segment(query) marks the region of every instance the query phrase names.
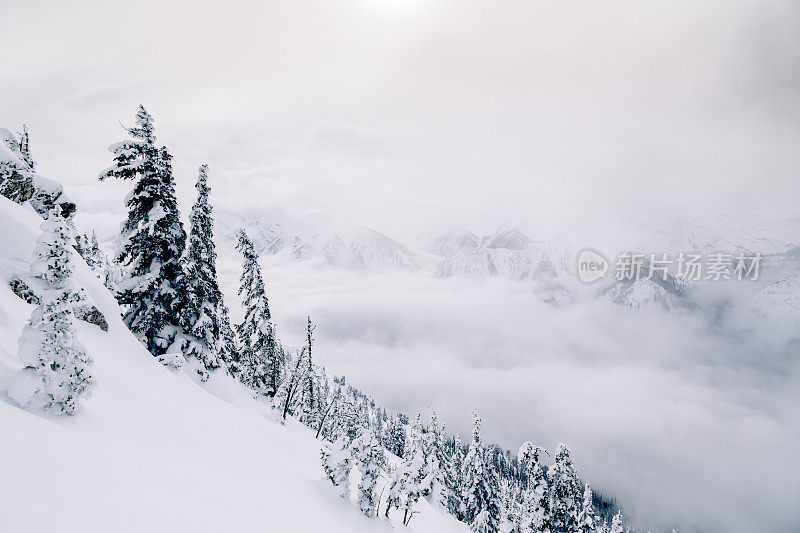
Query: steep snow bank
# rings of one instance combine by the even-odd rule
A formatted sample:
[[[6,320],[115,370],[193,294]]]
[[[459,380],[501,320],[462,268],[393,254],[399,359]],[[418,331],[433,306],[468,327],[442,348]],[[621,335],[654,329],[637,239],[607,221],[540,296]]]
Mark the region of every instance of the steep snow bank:
[[[322,477],[319,456],[320,444],[307,429],[293,422],[281,427],[268,407],[251,399],[245,389],[225,376],[213,376],[209,383],[201,386],[186,373],[170,371],[157,362],[121,323],[116,302],[81,260],[74,275],[91,300],[107,317],[110,331],[79,322],[79,338],[95,362],[93,372],[99,387],[76,417],[57,418],[21,410],[0,391],[0,532],[82,531],[86,532],[133,531],[224,531],[333,532],[402,529],[402,525],[362,516],[356,506],[345,503]],[[0,390],[20,366],[16,353],[17,338],[32,308],[14,295],[7,285],[11,275],[27,272],[41,219],[29,208],[0,197]],[[408,531],[463,532],[467,528],[424,500]]]

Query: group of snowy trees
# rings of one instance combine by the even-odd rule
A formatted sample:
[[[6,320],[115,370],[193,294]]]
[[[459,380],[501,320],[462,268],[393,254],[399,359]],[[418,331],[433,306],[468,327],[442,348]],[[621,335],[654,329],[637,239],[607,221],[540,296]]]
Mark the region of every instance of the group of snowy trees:
[[[312,429],[324,443],[320,459],[326,476],[342,495],[356,499],[361,512],[370,517],[398,513],[404,525],[410,524],[421,498],[442,506],[477,533],[508,531],[516,533],[622,533],[622,514],[611,515],[612,506],[592,493],[588,483],[581,484],[565,444],[559,445],[551,467],[541,463],[546,450],[526,442],[516,455],[481,440],[481,420],[475,415],[471,441],[465,445],[458,435],[450,435],[433,413],[429,424],[388,411],[342,377],[330,377],[312,358],[315,326],[308,317],[304,347],[289,351],[278,339],[256,250],[248,235],[241,230],[236,247],[243,257],[239,291],[245,318],[233,326],[218,283],[207,165],[200,165],[188,236],[181,223],[169,150],[157,144],[152,116],[140,105],[135,126],[127,129],[130,138],[110,146],[115,163],[100,174],[100,179],[116,178],[134,181],[133,191],[125,198],[128,214],[121,230],[119,251],[112,260],[103,252],[95,235],[73,238],[68,222],[54,209],[43,225],[32,274],[43,282],[43,296],[24,331],[20,351],[30,386],[29,402],[37,401],[46,409],[72,414],[79,398],[92,389],[91,362],[75,340],[71,302],[81,295],[70,279],[72,245],[115,295],[123,311],[123,321],[153,355],[168,365],[188,360],[203,382],[214,372],[225,372],[253,390],[255,395],[273,404],[284,420],[290,416]]]
[[[113,291],[122,278],[122,270],[118,263],[112,261],[101,247],[96,235],[93,231],[91,237],[86,234],[76,236],[74,247],[81,256],[92,271],[103,283],[108,289]]]
[[[588,483],[582,486],[570,457],[569,448],[561,443],[557,449],[553,465],[548,468],[540,461],[547,451],[528,442],[524,443],[515,458],[496,446],[487,446],[482,442],[480,417],[475,416],[471,442],[465,447],[458,436],[449,435],[433,413],[429,425],[422,426],[419,415],[414,423],[401,425],[405,442],[400,450],[397,446],[396,423],[404,416],[388,417],[386,412],[364,397],[363,414],[343,418],[340,427],[325,434],[328,441],[321,454],[323,468],[328,478],[344,497],[349,497],[351,489],[361,509],[367,516],[388,515],[399,510],[403,524],[408,524],[415,513],[418,502],[423,497],[446,508],[454,517],[468,524],[475,533],[494,533],[502,530],[517,533],[619,533],[623,532],[621,513],[616,513],[608,526],[609,513],[599,511]],[[346,405],[358,405],[362,392],[347,386],[339,397],[346,398]],[[360,480],[356,485],[350,475],[357,470]]]

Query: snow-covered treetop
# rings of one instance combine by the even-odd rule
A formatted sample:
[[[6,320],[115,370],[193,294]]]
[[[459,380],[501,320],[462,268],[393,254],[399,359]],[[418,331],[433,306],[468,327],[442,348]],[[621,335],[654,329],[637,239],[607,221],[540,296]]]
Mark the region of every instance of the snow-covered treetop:
[[[129,133],[134,136],[134,138],[142,140],[151,146],[155,144],[156,138],[154,131],[154,121],[152,117],[143,105],[139,104],[139,109],[136,115],[136,126],[128,129]]]
[[[473,442],[480,443],[481,419],[478,414],[474,412],[473,415],[474,420],[473,425]]]
[[[518,460],[524,468],[529,468],[539,463],[539,459],[542,452],[547,453],[545,449],[535,445],[531,441],[527,441],[521,445],[518,452]]]
[[[115,164],[102,171],[98,177],[102,181],[110,177],[125,179],[138,179],[143,174],[156,171],[153,167],[158,159],[158,152],[155,145],[156,137],[154,131],[154,122],[152,117],[141,104],[135,118],[136,125],[125,129],[133,138],[114,143],[107,148],[114,154]]]

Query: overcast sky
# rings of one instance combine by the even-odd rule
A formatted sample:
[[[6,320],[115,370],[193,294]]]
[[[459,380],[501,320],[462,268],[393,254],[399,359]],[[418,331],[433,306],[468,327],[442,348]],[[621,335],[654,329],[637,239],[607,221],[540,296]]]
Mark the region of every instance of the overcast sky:
[[[485,232],[509,218],[538,213],[570,220],[589,210],[615,210],[621,201],[660,200],[705,205],[791,207],[800,193],[796,170],[800,165],[800,6],[790,1],[625,2],[599,3],[514,1],[489,4],[470,0],[354,0],[218,2],[30,2],[5,2],[0,26],[7,49],[0,72],[0,115],[7,128],[29,123],[43,171],[91,191],[77,190],[74,195],[96,200],[93,177],[110,162],[105,147],[121,137],[119,122],[130,124],[138,103],[144,103],[156,118],[159,138],[174,151],[180,184],[188,190],[200,161],[230,180],[216,195],[221,206],[252,209],[278,200],[291,209],[345,211],[361,222],[401,230],[412,224],[416,230],[438,223],[468,225]]]
[[[122,219],[122,199],[130,184],[96,182],[97,173],[112,162],[106,146],[121,139],[141,102],[154,114],[158,138],[173,152],[182,206],[190,204],[198,164],[209,163],[218,210],[301,213],[323,209],[400,236],[461,225],[487,233],[509,219],[531,217],[551,229],[611,216],[631,205],[656,201],[680,209],[798,215],[800,139],[800,3],[788,1],[567,2],[443,0],[367,0],[66,2],[25,0],[0,5],[0,33],[4,43],[0,73],[0,126],[16,130],[27,122],[40,172],[64,183],[81,208],[79,223],[109,237]],[[330,359],[404,409],[437,404],[457,427],[467,424],[470,401],[484,405],[487,433],[510,447],[523,438],[570,441],[587,476],[663,526],[672,518],[711,529],[753,516],[748,493],[731,486],[761,483],[761,468],[778,470],[797,437],[791,382],[758,369],[752,358],[761,345],[709,334],[704,323],[677,316],[664,325],[643,316],[622,325],[592,318],[606,310],[583,308],[553,315],[509,286],[430,285],[419,279],[341,280],[341,300],[319,297],[330,279],[310,276],[302,282],[275,287],[274,303],[292,325],[309,312],[319,314]],[[776,531],[797,526],[797,484],[783,478],[756,503]],[[470,307],[472,298],[486,301],[494,320],[449,312]],[[560,402],[552,383],[572,375],[570,402]],[[424,295],[428,323],[416,323],[416,306]],[[500,344],[505,350],[489,364],[480,356]],[[526,409],[535,414],[522,424],[513,413]],[[727,366],[716,359],[720,351],[735,355]],[[402,397],[405,390],[417,390],[418,401]],[[530,353],[541,354],[540,366],[531,366]],[[396,366],[403,356],[419,365]],[[590,328],[570,330],[584,319]],[[637,332],[653,327],[646,341]]]

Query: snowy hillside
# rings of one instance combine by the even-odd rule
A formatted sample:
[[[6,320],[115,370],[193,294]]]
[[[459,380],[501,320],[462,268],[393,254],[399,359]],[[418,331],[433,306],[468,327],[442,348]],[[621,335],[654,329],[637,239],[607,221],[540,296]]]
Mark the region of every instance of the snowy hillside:
[[[677,213],[662,209],[655,209],[646,217],[632,217],[628,220],[630,227],[639,228],[638,234],[633,242],[627,245],[643,251],[654,251],[676,253],[683,251],[698,251],[706,253],[723,250],[733,253],[746,252],[759,252],[763,254],[773,254],[785,252],[797,244],[797,231],[800,227],[800,221],[796,218],[770,220],[753,213],[741,213],[735,216],[731,215],[711,217],[691,217],[684,213]]]
[[[108,333],[82,321],[78,338],[94,361],[93,373],[99,386],[78,416],[65,419],[27,412],[0,393],[0,427],[4,427],[2,481],[0,485],[0,531],[19,532],[62,531],[236,531],[264,527],[273,531],[388,531],[391,527],[381,520],[365,518],[354,505],[344,505],[330,484],[324,480],[319,460],[320,443],[308,429],[291,421],[284,427],[275,421],[275,412],[251,398],[249,391],[225,375],[215,374],[207,384],[196,383],[191,372],[171,371],[154,359],[120,321],[117,303],[84,263],[77,261],[76,279],[109,321]],[[9,278],[28,271],[41,218],[29,208],[0,197],[0,355],[0,386],[21,368],[16,355],[16,341],[32,309],[8,288]],[[465,526],[423,500],[408,530],[432,532],[465,532]],[[41,498],[48,497],[47,512],[42,512]]]

